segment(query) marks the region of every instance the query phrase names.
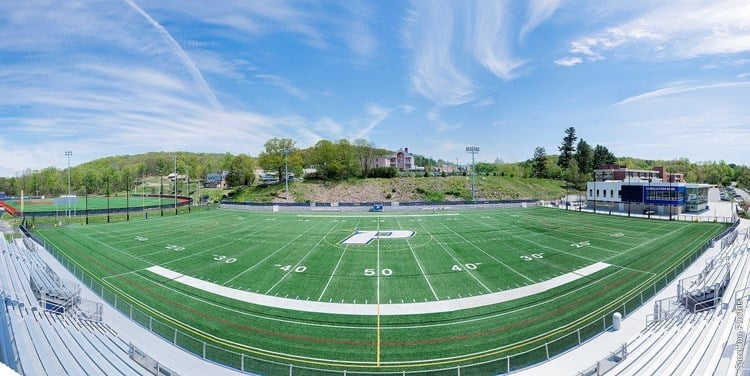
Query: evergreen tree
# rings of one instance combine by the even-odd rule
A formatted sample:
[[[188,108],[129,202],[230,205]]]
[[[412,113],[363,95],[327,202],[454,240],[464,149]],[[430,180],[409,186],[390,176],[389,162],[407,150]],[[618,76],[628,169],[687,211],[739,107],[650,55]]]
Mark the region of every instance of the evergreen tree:
[[[546,153],[545,148],[541,147],[536,147],[533,158],[533,176],[539,178],[545,178],[547,173],[546,169],[547,157]]]
[[[574,143],[577,139],[574,127],[570,127],[565,130],[565,136],[563,139],[562,145],[558,148],[560,152],[560,156],[558,160],[558,165],[562,167],[563,169],[567,169],[570,165],[571,160],[575,151]]]
[[[610,152],[606,146],[601,145],[597,144],[593,152],[593,167],[597,168],[602,165],[607,164],[614,164],[618,161],[614,154]]]
[[[593,155],[593,151],[590,145],[584,140],[581,138],[576,147],[577,150],[575,156],[578,166],[580,173],[585,175],[593,173],[594,165]]]

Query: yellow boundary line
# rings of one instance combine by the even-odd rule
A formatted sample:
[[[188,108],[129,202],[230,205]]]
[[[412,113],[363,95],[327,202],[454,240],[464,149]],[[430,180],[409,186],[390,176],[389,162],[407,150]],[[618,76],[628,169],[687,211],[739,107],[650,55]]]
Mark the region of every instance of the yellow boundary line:
[[[378,304],[377,307],[377,337],[376,358],[376,366],[380,368],[381,348],[381,326],[380,328],[381,321],[380,308],[380,304]]]
[[[600,316],[605,312],[620,305],[630,299],[643,292],[646,285],[654,283],[668,274],[664,271],[639,284],[637,288],[595,311],[564,326],[534,338],[530,338],[520,343],[512,344],[483,353],[465,357],[431,361],[420,363],[380,364],[380,317],[378,304],[377,330],[376,366],[370,365],[344,362],[335,362],[305,359],[296,357],[270,353],[263,350],[254,349],[245,345],[226,340],[192,327],[157,310],[141,302],[110,283],[95,275],[76,261],[71,260],[67,253],[57,249],[57,251],[102,284],[117,292],[121,298],[125,299],[132,305],[137,306],[159,318],[173,325],[208,341],[225,346],[231,349],[280,360],[297,362],[307,364],[340,368],[346,367],[355,368],[417,368],[462,363],[489,357],[535,344],[578,326],[596,316]],[[672,263],[667,269],[671,269],[691,256],[692,252]],[[46,243],[51,244],[46,238]]]

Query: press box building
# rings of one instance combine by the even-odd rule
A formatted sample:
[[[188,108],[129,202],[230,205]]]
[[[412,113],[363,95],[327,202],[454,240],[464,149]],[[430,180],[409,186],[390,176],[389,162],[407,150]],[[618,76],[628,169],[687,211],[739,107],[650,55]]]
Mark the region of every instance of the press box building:
[[[620,165],[604,165],[594,170],[594,181],[587,182],[587,207],[607,211],[615,211],[641,214],[651,209],[654,214],[665,215],[677,215],[684,212],[700,212],[708,209],[708,190],[711,185],[703,184],[689,184],[685,182],[682,174],[667,173],[665,167],[656,167],[651,170],[630,169]]]

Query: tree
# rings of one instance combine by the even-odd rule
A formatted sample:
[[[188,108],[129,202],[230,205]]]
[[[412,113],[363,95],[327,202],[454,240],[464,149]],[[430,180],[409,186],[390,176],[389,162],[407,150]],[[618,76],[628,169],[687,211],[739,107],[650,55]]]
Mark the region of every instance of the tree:
[[[535,150],[533,158],[533,170],[532,175],[533,177],[542,178],[546,177],[547,173],[546,165],[548,160],[545,149],[546,148],[538,146]]]
[[[593,152],[593,167],[597,168],[602,165],[609,164],[614,164],[618,161],[614,154],[610,152],[606,146],[601,145],[597,144]]]
[[[357,157],[358,157],[360,165],[361,175],[363,178],[369,176],[369,171],[374,165],[377,158],[386,155],[376,149],[372,142],[362,139],[355,139],[353,143]]]
[[[577,144],[575,157],[580,173],[585,175],[589,175],[593,173],[594,165],[593,155],[593,151],[589,144],[585,140],[581,139]]]
[[[253,159],[249,155],[241,154],[234,157],[230,163],[229,174],[227,177],[227,184],[231,187],[245,186],[250,185],[254,182],[255,178],[254,168],[255,168]]]
[[[742,172],[740,176],[737,178],[738,184],[741,188],[748,189],[750,189],[750,168],[745,168]]]
[[[563,169],[567,169],[570,165],[571,160],[575,151],[574,143],[577,139],[574,127],[570,127],[565,130],[565,136],[562,143],[560,147],[558,148],[560,152],[560,156],[558,160],[558,165],[562,167]]]
[[[258,163],[265,171],[277,170],[279,181],[283,181],[284,177],[285,161],[285,153],[287,158],[287,164],[292,171],[301,169],[301,160],[298,156],[295,158],[291,158],[296,150],[295,143],[292,139],[281,139],[274,137],[266,142],[264,145],[265,150],[258,157]]]
[[[578,190],[583,189],[587,180],[587,175],[581,173],[578,167],[575,159],[572,159],[568,169],[563,172],[563,179],[570,184],[571,184]]]
[[[495,173],[498,171],[498,165],[494,163],[482,162],[478,162],[475,164],[476,172],[479,175],[487,175]]]

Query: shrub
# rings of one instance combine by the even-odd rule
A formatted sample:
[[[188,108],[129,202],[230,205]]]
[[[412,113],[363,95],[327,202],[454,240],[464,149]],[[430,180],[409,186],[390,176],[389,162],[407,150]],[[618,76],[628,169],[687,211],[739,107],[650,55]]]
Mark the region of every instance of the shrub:
[[[399,174],[398,170],[394,167],[380,167],[369,170],[368,177],[375,178],[395,178]]]

